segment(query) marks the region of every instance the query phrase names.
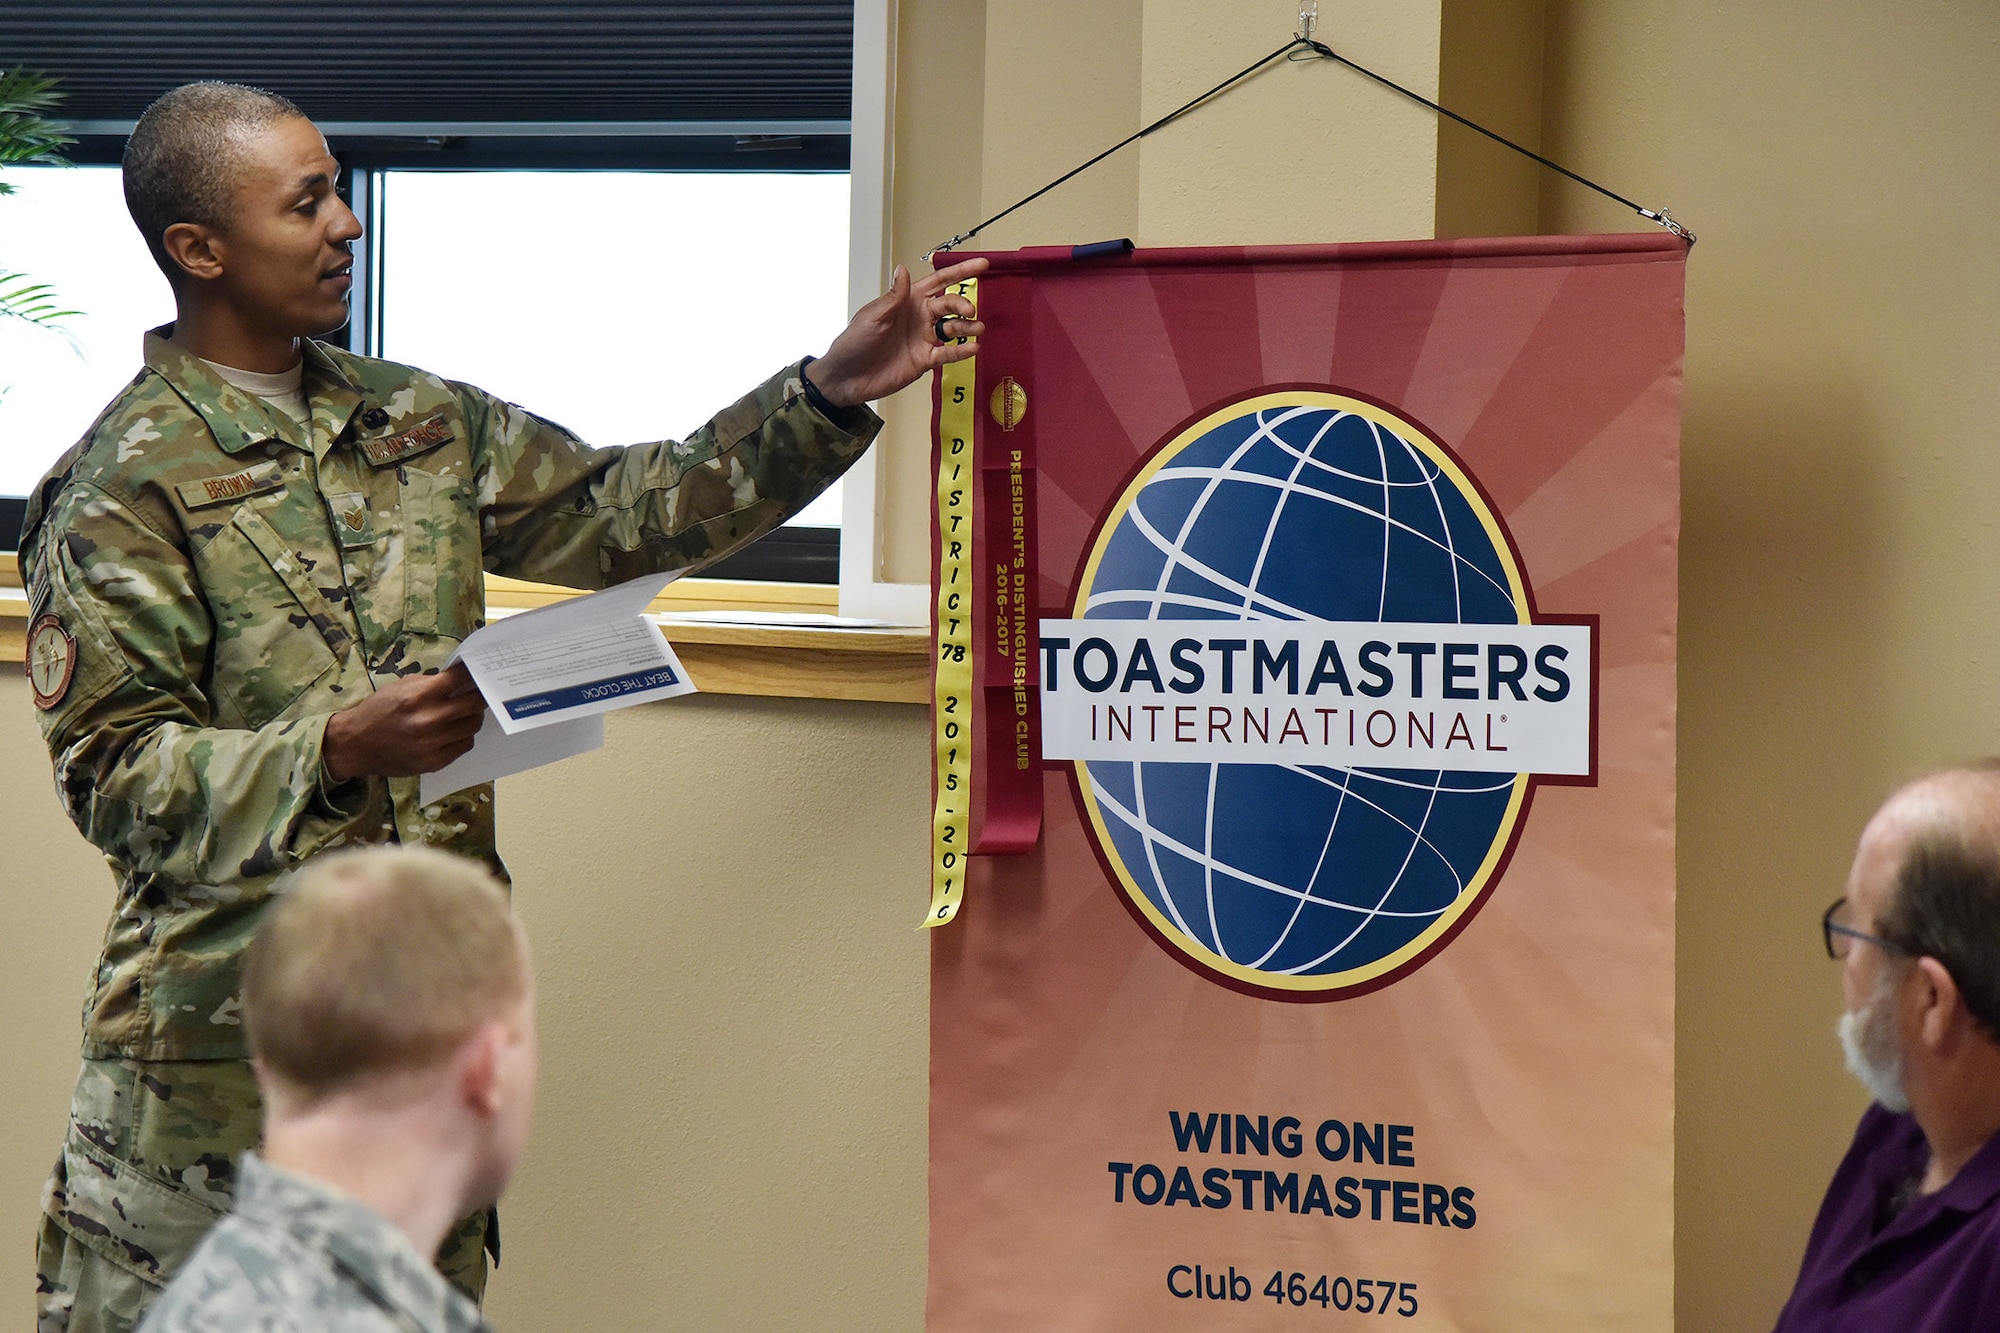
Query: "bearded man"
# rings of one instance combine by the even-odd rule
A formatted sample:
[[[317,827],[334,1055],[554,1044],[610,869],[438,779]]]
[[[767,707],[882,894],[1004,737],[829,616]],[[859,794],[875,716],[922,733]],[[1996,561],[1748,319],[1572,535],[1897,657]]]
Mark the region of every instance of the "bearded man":
[[[1838,1029],[1850,1068],[1873,1095],[1815,1221],[1795,1288],[1777,1323],[1777,1333],[1963,1333],[2000,1328],[2000,767],[1935,773],[1895,792],[1864,829],[1843,897],[1822,918],[1826,948],[1841,963],[1846,1007]]]

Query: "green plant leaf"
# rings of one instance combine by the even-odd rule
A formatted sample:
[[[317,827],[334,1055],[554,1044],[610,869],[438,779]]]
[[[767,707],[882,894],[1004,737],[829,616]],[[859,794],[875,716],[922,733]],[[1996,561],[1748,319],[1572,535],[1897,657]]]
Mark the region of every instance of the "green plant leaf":
[[[62,100],[54,78],[17,68],[0,73],[0,165],[67,164],[59,153],[74,140],[48,126],[44,116]],[[80,340],[61,322],[82,313],[63,307],[51,286],[18,272],[0,267],[0,319],[16,319],[63,337],[77,356],[83,356]],[[12,193],[12,186],[0,181],[0,195]]]
[[[22,273],[0,269],[0,318],[15,318],[61,336],[78,356],[83,356],[80,339],[61,321],[79,316],[82,312],[61,307],[51,286]]]
[[[0,73],[0,165],[69,165],[60,153],[75,140],[50,126],[47,115],[62,101],[62,94],[56,90],[56,79],[17,67]],[[14,192],[12,186],[0,180],[0,196]]]

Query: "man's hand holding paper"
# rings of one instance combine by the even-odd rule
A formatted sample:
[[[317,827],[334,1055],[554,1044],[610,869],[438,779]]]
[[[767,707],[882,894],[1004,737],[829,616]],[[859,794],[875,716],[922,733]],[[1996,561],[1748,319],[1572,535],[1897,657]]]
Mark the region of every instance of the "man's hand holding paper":
[[[375,735],[383,720],[403,719],[431,739],[422,746],[381,744],[402,762],[417,752],[438,758],[425,768],[354,770],[385,773],[422,771],[421,795],[426,804],[465,787],[582,753],[603,744],[602,714],[637,703],[689,694],[695,688],[658,626],[643,612],[673,575],[655,575],[494,621],[464,640],[444,673],[397,682],[348,713],[373,707],[362,728],[347,723],[343,731]],[[337,775],[329,749],[329,776]],[[390,706],[376,702],[395,695]]]
[[[472,747],[487,707],[466,667],[455,664],[441,672],[400,677],[383,686],[354,706],[329,717],[322,752],[327,777],[336,783],[358,776],[408,776],[432,772],[454,761]]]

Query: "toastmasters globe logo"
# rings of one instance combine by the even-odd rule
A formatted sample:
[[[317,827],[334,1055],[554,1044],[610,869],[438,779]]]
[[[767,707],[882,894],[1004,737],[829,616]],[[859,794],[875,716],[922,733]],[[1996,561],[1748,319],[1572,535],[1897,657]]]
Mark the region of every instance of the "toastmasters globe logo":
[[[1199,419],[1156,451],[1104,520],[1079,581],[1071,619],[1041,622],[1045,757],[1072,761],[1099,851],[1134,910],[1164,945],[1226,984],[1288,999],[1329,999],[1382,986],[1415,968],[1453,938],[1494,886],[1510,853],[1534,780],[1589,781],[1594,771],[1594,624],[1540,621],[1506,532],[1461,464],[1419,428],[1374,404],[1321,391],[1270,391]]]

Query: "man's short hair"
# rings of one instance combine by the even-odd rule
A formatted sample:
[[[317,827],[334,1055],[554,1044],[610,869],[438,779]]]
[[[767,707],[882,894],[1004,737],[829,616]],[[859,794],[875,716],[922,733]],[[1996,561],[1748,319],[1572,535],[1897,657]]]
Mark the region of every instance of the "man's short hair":
[[[510,1014],[529,984],[517,921],[500,886],[481,864],[434,849],[380,847],[334,853],[309,862],[285,881],[248,950],[243,985],[244,1013],[251,1050],[265,1072],[313,1099],[385,1074],[432,1064],[455,1050],[484,1022]]]
[[[1996,808],[1987,812],[1963,808],[1964,796],[1940,809],[1934,818],[1913,834],[1886,904],[1876,921],[1877,934],[1911,955],[1935,957],[1952,976],[1970,1013],[1990,1037],[2000,1041],[2000,845],[1995,842],[1996,817],[2000,817],[2000,766],[1984,764],[1946,777],[1964,780]]]
[[[155,260],[172,284],[179,285],[183,275],[164,247],[163,234],[172,224],[188,222],[219,228],[228,225],[243,137],[274,123],[305,115],[292,101],[271,92],[235,83],[203,81],[180,86],[159,97],[141,116],[128,139],[122,159],[123,186],[128,209]]]

